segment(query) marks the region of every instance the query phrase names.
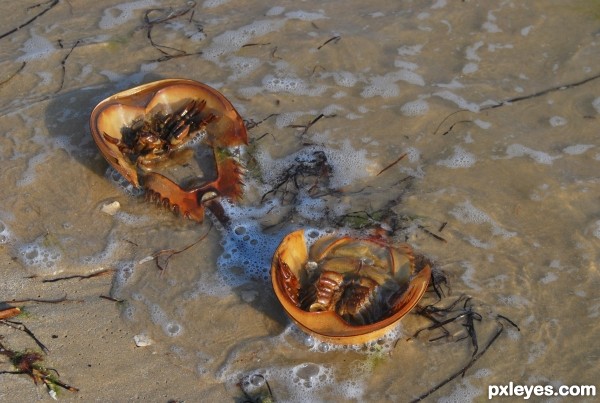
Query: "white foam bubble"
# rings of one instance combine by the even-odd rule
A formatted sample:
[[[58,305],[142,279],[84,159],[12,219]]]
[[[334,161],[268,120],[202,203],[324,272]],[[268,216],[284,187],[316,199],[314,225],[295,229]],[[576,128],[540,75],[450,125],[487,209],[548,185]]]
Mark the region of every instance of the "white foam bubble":
[[[338,85],[346,87],[353,87],[358,81],[358,79],[354,73],[347,71],[340,71],[331,73],[333,76],[334,80],[336,83]]]
[[[0,221],[0,244],[4,244],[8,243],[11,239],[12,235],[10,231],[4,222]]]
[[[481,41],[479,41],[474,44],[466,48],[466,58],[471,61],[479,61],[482,59],[476,54],[477,50],[483,46],[485,42]]]
[[[600,97],[596,97],[592,102],[592,105],[596,111],[596,112],[600,114]]]
[[[530,33],[534,26],[530,25],[523,28],[522,28],[520,32],[522,36],[526,36]]]
[[[409,147],[405,149],[408,159],[409,162],[414,163],[420,160],[421,153],[417,148],[411,147]]]
[[[449,101],[455,103],[458,107],[462,109],[466,109],[473,112],[478,112],[480,108],[478,104],[468,102],[463,98],[456,94],[450,91],[447,90],[443,91],[435,92],[433,95]]]
[[[20,49],[24,53],[15,60],[18,62],[24,62],[33,60],[38,59],[43,59],[58,50],[53,43],[44,37],[37,34],[32,28],[30,31],[30,38],[25,41]]]
[[[563,126],[567,124],[567,119],[563,117],[559,116],[552,116],[549,120],[550,125],[553,127]]]
[[[214,8],[227,3],[231,0],[206,0],[202,5],[203,8]]]
[[[117,270],[113,279],[113,286],[111,292],[114,295],[120,295],[121,290],[123,286],[127,283],[134,273],[134,269],[135,265],[132,261],[119,261],[111,263],[111,267],[113,267]],[[132,305],[128,305],[130,309],[131,318],[132,320],[135,309]]]
[[[470,167],[476,163],[476,158],[473,154],[468,152],[459,146],[454,146],[454,154],[447,159],[438,161],[436,165],[440,165],[455,169],[458,168],[466,168]]]
[[[137,1],[130,1],[111,7],[105,9],[99,23],[99,28],[110,30],[119,25],[123,24],[129,20],[135,18],[134,11],[141,9],[149,8],[157,5],[157,2],[153,0],[139,0]]]
[[[419,99],[417,100],[405,103],[400,109],[401,113],[405,116],[418,116],[425,115],[429,110],[429,106],[428,102],[423,99]]]
[[[412,56],[416,55],[420,53],[424,45],[422,44],[419,44],[415,45],[405,45],[398,48],[398,54],[402,56]]]
[[[326,87],[321,85],[313,87],[310,87],[303,79],[296,77],[276,77],[269,74],[263,78],[262,82],[265,89],[271,92],[287,92],[298,95],[320,96],[326,89]]]
[[[578,144],[576,145],[572,145],[564,148],[562,151],[567,154],[572,155],[579,155],[584,153],[588,150],[594,147],[594,145],[586,144],[588,145],[582,144]]]
[[[483,129],[488,129],[493,125],[489,122],[485,121],[479,119],[475,119],[474,122],[477,126]]]
[[[475,207],[471,202],[467,200],[450,211],[450,214],[463,223],[467,223],[482,224],[486,223],[492,226],[493,235],[499,235],[505,238],[509,238],[515,236],[515,232],[508,231],[504,229],[497,223],[485,212]]]
[[[477,291],[481,290],[481,288],[477,282],[473,278],[477,271],[473,265],[469,262],[462,262],[461,265],[465,270],[460,279],[464,282],[464,284],[473,289]]]
[[[228,31],[214,37],[210,45],[204,49],[202,56],[206,59],[218,63],[221,56],[238,50],[245,44],[252,42],[255,38],[278,30],[285,24],[285,20],[258,20],[237,29]]]
[[[401,69],[401,70],[395,73],[396,76],[398,80],[408,82],[408,83],[420,86],[424,86],[425,82],[421,75],[418,74],[413,71],[405,69]]]
[[[257,69],[261,64],[259,58],[253,58],[234,56],[232,56],[227,59],[226,64],[233,70],[233,74],[229,78],[229,80],[236,80],[244,77],[248,75]]]
[[[326,154],[328,163],[333,167],[333,173],[330,182],[330,186],[335,189],[341,188],[364,178],[368,177],[377,173],[378,165],[372,161],[367,156],[367,151],[364,149],[355,150],[352,146],[349,140],[345,139],[342,145],[341,149],[326,148],[322,150]]]
[[[506,153],[509,158],[528,156],[538,163],[545,164],[552,164],[553,160],[560,158],[560,156],[554,157],[546,153],[541,151],[537,151],[519,144],[512,144],[507,147]]]
[[[62,260],[62,254],[58,248],[54,246],[50,246],[51,241],[45,236],[41,236],[32,242],[21,245],[18,249],[20,260],[27,266],[37,268],[47,274],[54,274],[58,272],[57,264]]]
[[[498,299],[499,302],[508,306],[512,306],[520,308],[531,305],[531,302],[526,298],[522,296],[518,295],[500,295],[499,294]]]
[[[543,284],[547,284],[555,281],[558,280],[558,276],[554,273],[550,272],[545,274],[545,276],[538,281]]]
[[[369,77],[369,84],[365,87],[361,93],[361,97],[369,98],[377,96],[380,96],[384,98],[388,98],[395,97],[399,95],[399,87],[395,84],[396,78],[391,72],[383,76]]]
[[[479,65],[476,63],[470,62],[463,66],[462,73],[465,74],[471,74],[479,70]]]
[[[299,11],[294,11],[288,12],[284,15],[288,18],[291,19],[296,19],[306,21],[313,21],[321,19],[326,19],[327,17],[323,13],[319,12],[309,12],[298,10]]]
[[[472,385],[469,380],[463,378],[462,382],[456,382],[453,389],[451,394],[447,396],[440,397],[437,401],[439,403],[458,403],[471,402],[475,401],[477,397],[483,394],[482,390]]]
[[[273,7],[267,11],[265,15],[270,16],[275,16],[280,15],[285,11],[285,7],[281,6],[275,6]]]
[[[157,304],[152,302],[142,295],[139,295],[140,300],[144,302],[148,309],[150,316],[151,321],[156,325],[160,325],[165,335],[171,337],[175,337],[180,335],[183,331],[183,327],[177,322],[169,319],[169,318],[165,311]]]
[[[222,234],[222,241],[223,253],[218,257],[217,262],[218,273],[220,277],[219,281],[224,282],[220,286],[236,287],[252,280],[269,281],[270,260],[284,235],[280,233],[270,234],[263,233],[260,224],[256,221],[256,217],[264,215],[267,211],[276,207],[276,201],[270,201],[259,208],[248,207],[244,208],[225,202],[223,204],[227,215],[234,224],[229,227],[219,227]],[[207,294],[211,290],[204,290]]]
[[[600,239],[600,220],[597,220],[595,223],[595,227],[592,232],[595,237],[599,239]]]

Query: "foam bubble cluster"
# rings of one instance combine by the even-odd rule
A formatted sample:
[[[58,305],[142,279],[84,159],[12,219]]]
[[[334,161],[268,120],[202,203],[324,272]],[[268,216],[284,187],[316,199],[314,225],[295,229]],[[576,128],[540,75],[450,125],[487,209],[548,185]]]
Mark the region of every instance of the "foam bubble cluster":
[[[19,249],[19,257],[26,266],[33,266],[53,274],[58,271],[56,266],[61,259],[62,255],[59,249],[48,244],[52,243],[44,236],[40,236],[35,241],[21,245]]]
[[[546,153],[541,151],[537,151],[527,147],[520,144],[512,144],[507,147],[506,153],[509,158],[516,157],[528,156],[538,163],[548,165],[552,164],[553,160],[559,158],[560,156],[554,157]]]
[[[170,337],[175,337],[180,335],[183,331],[183,326],[177,322],[173,320],[171,320],[158,304],[154,303],[149,300],[141,294],[137,293],[132,295],[133,299],[144,303],[148,309],[150,316],[151,321],[156,325],[160,326],[165,334]]]
[[[224,201],[223,205],[227,215],[231,219],[232,225],[227,227],[220,227],[222,238],[221,244],[224,250],[217,260],[218,272],[225,283],[232,288],[253,280],[260,280],[265,281],[269,280],[270,260],[282,238],[282,234],[267,234],[263,233],[259,223],[255,220],[255,216],[259,216],[277,205],[275,201],[269,201],[261,208],[242,208]]]
[[[468,152],[459,146],[454,146],[454,154],[447,159],[438,161],[436,165],[440,165],[455,169],[458,168],[466,168],[470,167],[475,164],[476,160],[474,154]]]
[[[549,120],[550,125],[553,127],[563,126],[567,124],[567,122],[566,118],[559,116],[552,116]]]
[[[285,20],[259,20],[235,30],[227,31],[219,35],[214,37],[210,45],[203,50],[203,57],[209,61],[218,62],[220,57],[238,50],[245,44],[252,42],[254,38],[276,31],[284,25]]]
[[[301,338],[304,344],[313,352],[326,353],[334,351],[351,351],[368,355],[375,354],[386,354],[392,351],[397,341],[402,335],[402,327],[400,322],[398,325],[389,331],[383,336],[378,339],[361,344],[343,345],[331,343],[317,339],[310,335],[299,331],[297,336]]]
[[[11,237],[11,233],[10,231],[4,223],[5,222],[0,221],[0,244],[5,244],[9,241]]]
[[[595,237],[599,239],[600,239],[600,220],[599,220],[595,222],[595,227],[592,232]]]
[[[401,108],[401,113],[405,116],[410,116],[408,117],[425,115],[429,110],[429,103],[422,99],[417,100],[405,103]]]
[[[331,188],[338,189],[377,173],[378,166],[367,157],[367,151],[364,149],[357,150],[353,148],[349,140],[345,139],[340,149],[334,149],[316,145],[303,148],[303,149],[282,159],[273,159],[267,154],[263,152],[258,152],[255,156],[259,163],[264,176],[262,180],[266,183],[275,183],[280,175],[291,165],[296,161],[311,161],[315,152],[323,152],[326,156],[328,164],[332,167],[332,175],[329,180]]]
[[[158,4],[153,0],[139,0],[137,1],[125,2],[121,4],[105,9],[102,17],[99,23],[99,28],[110,30],[119,25],[123,24],[134,17],[134,10],[149,8]]]
[[[563,149],[562,151],[567,154],[572,155],[579,155],[584,153],[589,149],[594,147],[594,145],[577,144],[577,145],[568,146]]]
[[[600,97],[596,97],[592,102],[592,105],[596,111],[596,112],[600,114]]]
[[[472,112],[477,112],[480,110],[480,106],[478,104],[469,102],[463,98],[456,94],[450,91],[446,90],[444,91],[440,91],[432,94],[436,96],[454,103],[461,109],[466,109]]]
[[[470,201],[466,201],[449,212],[452,215],[460,221],[464,223],[485,224],[489,224],[492,228],[493,235],[499,235],[505,238],[509,238],[515,236],[515,232],[508,231],[504,229],[487,214],[474,206]]]
[[[55,45],[46,38],[35,33],[33,29],[30,31],[31,37],[25,41],[23,45],[20,49],[23,53],[20,57],[15,60],[18,62],[26,62],[37,59],[43,59],[51,54],[56,51]]]
[[[326,86],[309,87],[305,80],[295,77],[276,77],[272,75],[266,75],[262,81],[263,85],[266,90],[272,92],[287,92],[298,95],[319,96],[326,90]]]

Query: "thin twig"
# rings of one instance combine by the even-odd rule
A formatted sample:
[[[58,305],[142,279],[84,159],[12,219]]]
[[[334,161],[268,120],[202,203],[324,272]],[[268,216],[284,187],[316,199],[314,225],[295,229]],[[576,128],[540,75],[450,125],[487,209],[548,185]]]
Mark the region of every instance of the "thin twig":
[[[496,333],[492,337],[481,352],[475,356],[472,357],[466,366],[457,371],[441,382],[428,391],[411,401],[411,403],[418,402],[424,399],[432,394],[439,389],[458,377],[471,367],[478,359],[482,357],[489,348],[496,340],[504,330],[504,326],[499,322],[499,327]]]
[[[109,296],[101,295],[98,297],[109,301],[110,301],[118,303],[121,303],[125,301],[126,300],[121,299],[117,299]]]
[[[60,92],[62,90],[64,83],[66,73],[66,69],[65,65],[68,58],[76,47],[77,47],[81,40],[77,40],[73,46],[71,48],[67,54],[62,60],[61,63],[62,73],[60,82],[60,86],[58,88],[55,92],[56,93]],[[58,39],[58,43],[61,49],[63,48],[62,40]]]
[[[21,300],[14,299],[10,301],[5,301],[8,303],[25,303],[30,302],[43,303],[47,303],[51,304],[60,303],[68,301],[75,301],[73,300],[69,300],[67,299],[67,295],[65,293],[65,296],[60,298],[54,299],[39,299],[33,298],[19,299]]]
[[[87,275],[73,275],[42,280],[43,283],[61,281],[73,279],[77,278],[81,280],[82,279],[88,279],[97,277],[116,272],[115,271],[115,269],[106,269]]]
[[[418,225],[418,228],[425,232],[425,233],[442,242],[447,243],[447,240],[444,238],[434,233],[421,225]]]
[[[6,79],[0,82],[0,86],[3,85],[9,81],[19,73],[23,70],[26,65],[26,62],[24,61],[19,68]]]
[[[379,172],[376,176],[378,176],[387,170],[395,165],[400,161],[407,156],[407,153],[405,153],[399,156],[395,161],[388,165]]]
[[[498,104],[490,105],[480,108],[480,111],[497,108],[506,104],[510,104],[542,96],[552,92],[564,90],[574,88],[600,78],[600,73],[595,75],[581,80],[576,82],[549,88],[532,94],[520,96],[512,98],[502,101]]]
[[[155,261],[157,268],[163,272],[167,269],[169,261],[174,255],[185,252],[192,247],[196,245],[205,239],[209,234],[213,227],[212,223],[207,232],[199,238],[199,239],[179,250],[169,249],[160,250],[152,254],[151,256]],[[168,255],[164,260],[164,266],[160,263],[159,258],[163,255]]]
[[[310,122],[306,125],[289,125],[286,127],[295,128],[302,128],[304,129],[301,134],[301,136],[304,136],[307,132],[309,128],[322,118],[325,117],[330,118],[328,117],[333,117],[336,115],[327,115],[327,116],[321,113]]]
[[[47,12],[51,10],[52,8],[58,4],[59,0],[51,0],[44,3],[40,3],[36,5],[28,8],[29,9],[40,6],[43,4],[49,4],[49,6],[34,16],[30,19],[16,27],[8,31],[3,34],[0,34],[0,40],[7,36],[30,24]]]
[[[318,45],[317,50],[319,50],[326,45],[332,42],[337,43],[341,38],[342,37],[338,35],[329,39],[319,46]]]
[[[35,336],[33,332],[26,327],[23,323],[14,321],[6,320],[0,320],[0,324],[1,323],[14,329],[22,331],[32,338],[36,344],[40,347],[40,349],[46,353],[50,350]]]

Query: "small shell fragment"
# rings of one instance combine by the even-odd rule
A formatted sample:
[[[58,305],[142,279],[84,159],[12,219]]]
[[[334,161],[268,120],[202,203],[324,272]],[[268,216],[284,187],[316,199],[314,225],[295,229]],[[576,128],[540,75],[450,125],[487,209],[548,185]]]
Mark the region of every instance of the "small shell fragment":
[[[139,334],[134,336],[134,341],[136,346],[139,347],[146,347],[152,345],[154,342],[150,337],[144,334]]]
[[[113,216],[117,213],[120,208],[121,207],[119,201],[115,201],[111,203],[106,203],[101,207],[101,211],[106,214]]]

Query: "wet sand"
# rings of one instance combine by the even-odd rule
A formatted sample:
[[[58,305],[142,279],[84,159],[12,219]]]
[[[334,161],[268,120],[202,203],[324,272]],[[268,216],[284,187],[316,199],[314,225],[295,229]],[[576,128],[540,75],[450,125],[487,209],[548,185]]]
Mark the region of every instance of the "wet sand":
[[[248,376],[268,381],[276,401],[412,401],[467,363],[474,348],[459,324],[454,339],[429,342],[437,333],[406,340],[429,321],[409,314],[394,334],[374,346],[340,349],[314,341],[289,322],[272,292],[268,273],[272,252],[285,234],[297,227],[331,229],[352,212],[393,212],[394,239],[408,242],[446,273],[452,292],[442,303],[446,305],[465,293],[483,320],[476,323],[480,352],[498,329],[497,314],[518,323],[520,332],[504,321],[505,331],[467,373],[428,397],[439,402],[486,400],[489,385],[594,385],[598,378],[600,222],[599,146],[600,86],[598,63],[600,11],[595,1],[490,4],[482,2],[282,2],[268,7],[258,2],[209,1],[203,2],[107,1],[95,4],[73,0],[39,4],[6,3],[0,26],[7,33],[48,8],[37,19],[0,39],[0,171],[0,251],[0,301],[67,298],[60,303],[18,302],[27,314],[18,318],[49,348],[45,365],[59,370],[61,380],[80,389],[58,395],[63,401],[244,401],[238,382]],[[142,83],[177,76],[204,82],[222,91],[247,121],[262,122],[248,131],[251,143],[243,157],[249,168],[242,207],[229,209],[233,225],[225,229],[190,223],[130,194],[99,153],[88,130],[89,113],[106,96]],[[319,197],[308,195],[309,177],[293,203],[280,202],[276,194],[260,202],[287,165],[322,151],[333,170]],[[35,386],[29,377],[0,374],[0,401],[52,400],[43,386]],[[182,249],[209,232],[203,241],[171,259],[163,274],[147,257],[160,249]],[[18,331],[2,325],[3,343],[15,350],[36,349],[35,341]],[[92,278],[45,282],[56,277],[91,274],[104,270],[112,273]],[[115,216],[103,212],[102,207],[118,200],[120,207]],[[134,336],[151,338],[150,346],[136,347]],[[305,125],[322,115],[306,132],[289,125]],[[13,369],[2,357],[0,371]]]

